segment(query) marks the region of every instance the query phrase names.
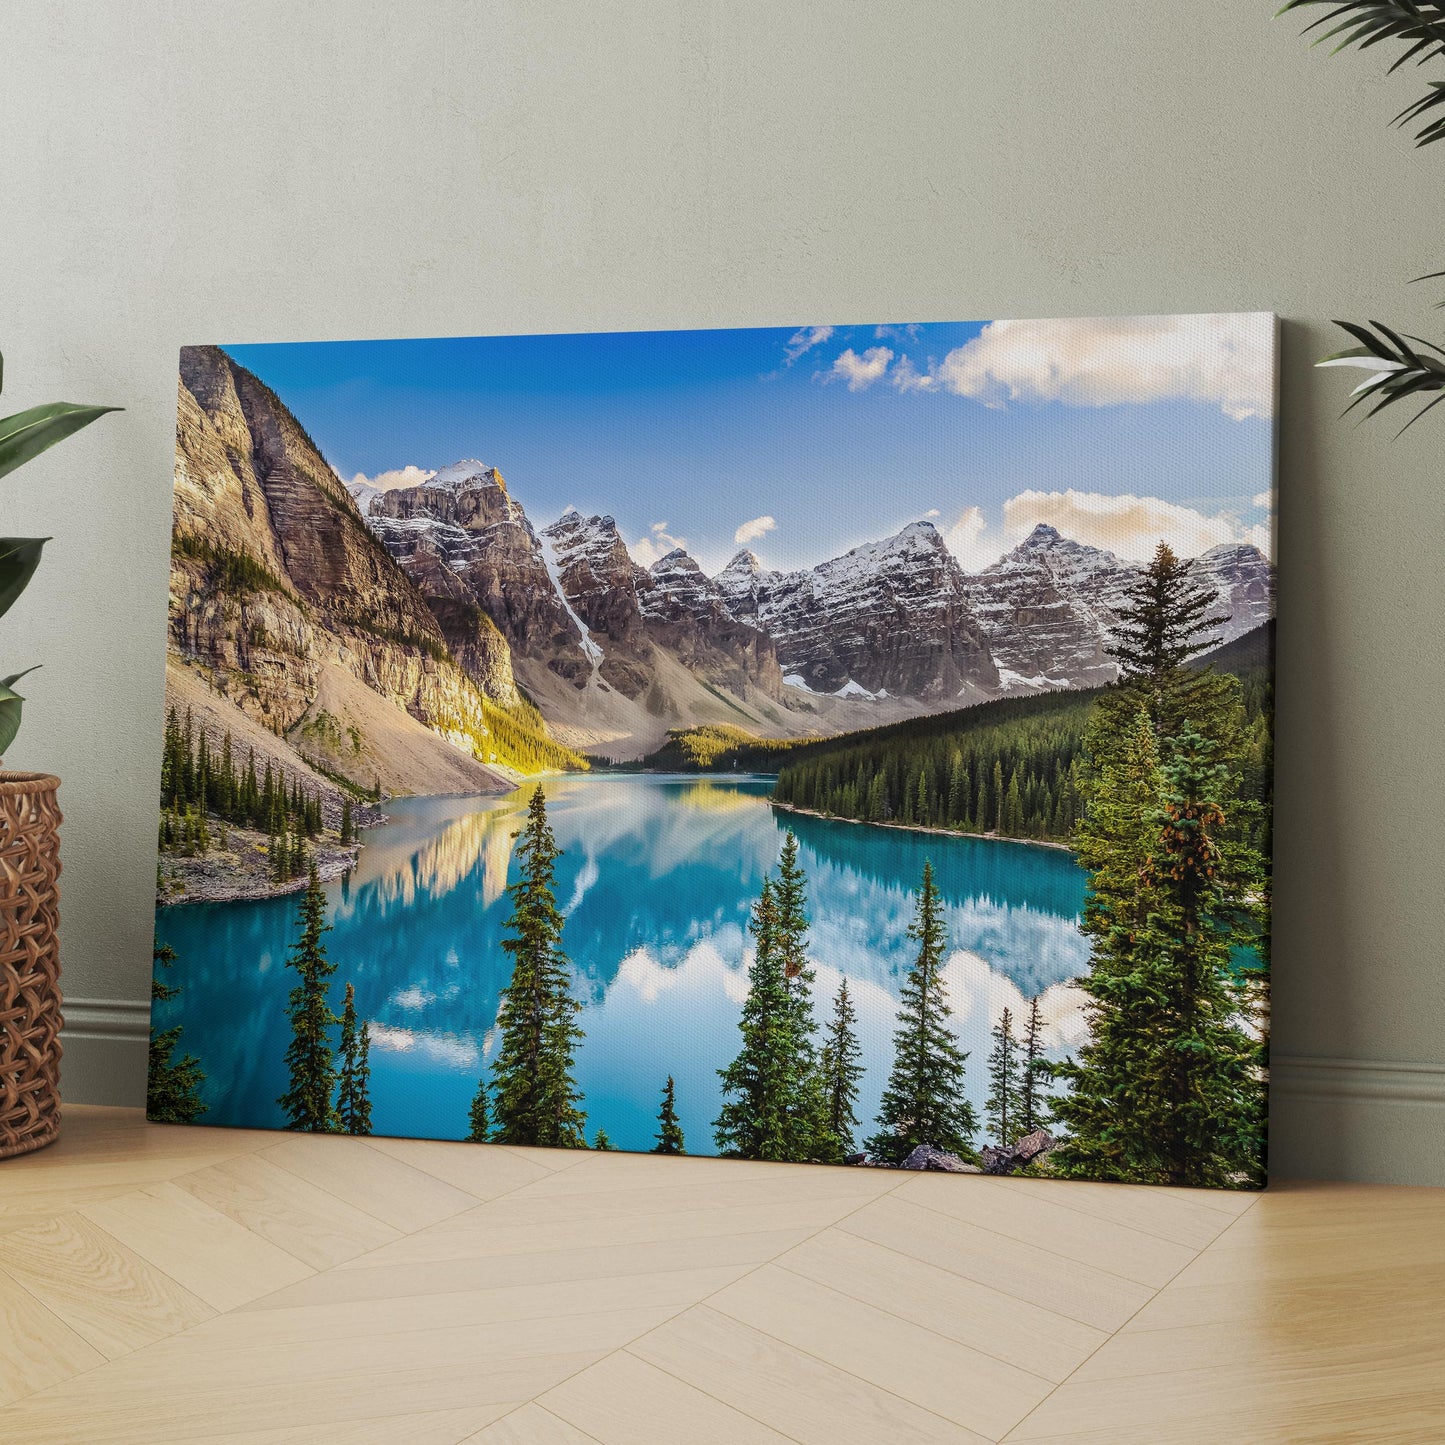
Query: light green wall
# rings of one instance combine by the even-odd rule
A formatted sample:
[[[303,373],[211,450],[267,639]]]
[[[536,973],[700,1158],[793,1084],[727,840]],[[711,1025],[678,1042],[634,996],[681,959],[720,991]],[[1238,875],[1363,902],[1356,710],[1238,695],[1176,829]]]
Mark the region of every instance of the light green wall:
[[[1445,154],[1417,153],[1384,123],[1423,83],[1415,71],[1386,83],[1379,53],[1327,60],[1264,0],[863,3],[504,3],[97,3],[10,7],[0,121],[7,184],[0,212],[0,337],[14,406],[60,397],[128,407],[3,484],[4,531],[57,537],[40,581],[6,622],[4,662],[44,661],[10,765],[53,769],[64,777],[65,986],[74,1003],[67,1086],[72,1097],[134,1099],[140,1090],[142,1012],[147,987],[176,357],[181,343],[941,317],[1273,310],[1284,316],[1276,1031],[1276,1161],[1290,1171],[1445,1182],[1445,1009],[1440,832],[1445,786],[1440,760],[1444,418],[1390,441],[1394,426],[1341,424],[1342,377],[1310,369],[1338,314],[1445,331],[1405,278],[1445,266]]]

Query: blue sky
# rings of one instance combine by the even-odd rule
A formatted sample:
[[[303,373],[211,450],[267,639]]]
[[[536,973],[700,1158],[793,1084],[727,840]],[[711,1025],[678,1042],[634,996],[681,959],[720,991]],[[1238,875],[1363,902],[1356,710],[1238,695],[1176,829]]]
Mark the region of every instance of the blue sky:
[[[1088,542],[1138,556],[1162,534],[1191,555],[1218,541],[1253,540],[1268,548],[1273,388],[1272,321],[1255,315],[1120,320],[839,326],[237,346],[224,348],[276,390],[347,481],[358,474],[394,485],[405,467],[432,471],[467,456],[498,466],[535,525],[544,526],[568,507],[612,514],[640,562],[682,540],[709,571],[719,569],[745,542],[770,566],[811,565],[926,516],[938,525],[967,566],[992,560],[1040,519]]]

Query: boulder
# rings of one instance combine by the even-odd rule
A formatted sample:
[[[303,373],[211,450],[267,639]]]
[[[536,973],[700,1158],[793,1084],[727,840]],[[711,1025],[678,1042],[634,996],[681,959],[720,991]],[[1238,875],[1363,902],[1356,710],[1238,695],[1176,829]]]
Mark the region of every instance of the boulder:
[[[982,1172],[977,1166],[966,1163],[955,1155],[924,1144],[915,1147],[899,1166],[907,1170],[964,1173],[978,1173]]]
[[[984,1172],[990,1174],[1007,1174],[1042,1157],[1052,1150],[1056,1142],[1044,1129],[1038,1129],[1022,1137],[1007,1147],[985,1146],[980,1152]]]

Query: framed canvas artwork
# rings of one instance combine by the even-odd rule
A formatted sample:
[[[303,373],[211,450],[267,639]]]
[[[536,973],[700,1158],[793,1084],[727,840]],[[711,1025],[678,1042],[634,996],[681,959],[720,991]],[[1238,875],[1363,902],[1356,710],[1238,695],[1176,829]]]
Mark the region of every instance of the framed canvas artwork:
[[[1244,314],[186,347],[180,356],[149,1104],[151,1118],[253,1127],[1228,1188],[1265,1181],[1273,713],[1275,318]]]

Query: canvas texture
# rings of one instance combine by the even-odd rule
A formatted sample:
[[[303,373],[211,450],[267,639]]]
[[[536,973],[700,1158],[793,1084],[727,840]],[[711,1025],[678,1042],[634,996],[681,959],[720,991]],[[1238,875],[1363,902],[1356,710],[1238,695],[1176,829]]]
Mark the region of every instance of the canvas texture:
[[[1222,1188],[1264,1184],[1272,847],[1275,320],[1246,314],[187,347],[181,352],[148,1113],[173,1122]]]

